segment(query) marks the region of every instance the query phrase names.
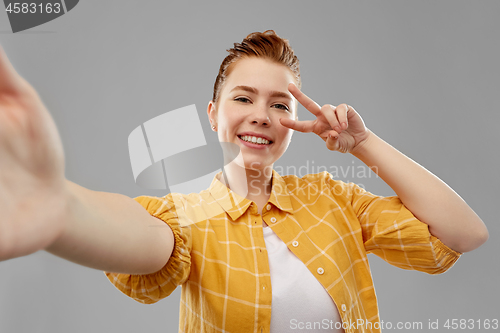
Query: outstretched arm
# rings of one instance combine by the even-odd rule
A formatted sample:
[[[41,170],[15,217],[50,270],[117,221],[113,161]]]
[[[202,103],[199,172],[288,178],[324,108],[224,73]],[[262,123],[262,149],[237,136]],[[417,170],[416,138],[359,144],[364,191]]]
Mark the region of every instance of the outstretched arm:
[[[369,166],[392,188],[407,208],[421,221],[429,225],[429,231],[445,244],[456,251],[464,253],[476,249],[488,239],[488,232],[485,225],[477,215],[457,193],[436,176],[417,163],[400,152],[371,132],[366,140],[352,151],[352,154]]]
[[[67,180],[67,209],[64,215],[63,228],[60,234],[45,250],[53,254],[81,265],[105,271],[112,272],[134,274],[144,274],[153,273],[161,269],[168,261],[172,252],[174,244],[174,239],[172,231],[163,221],[150,215],[140,204],[131,198],[121,194],[92,191]]]
[[[174,241],[171,229],[158,219],[151,216],[133,199],[118,194],[97,192],[89,190],[67,181],[64,176],[64,158],[61,140],[53,120],[35,90],[22,78],[18,75],[0,47],[0,261],[26,255],[43,249],[76,263],[103,270],[133,274],[152,273],[160,269],[168,260],[172,251]]]
[[[291,83],[288,89],[303,106],[315,115],[317,119],[310,121],[296,121],[282,118],[281,123],[285,126],[303,132],[314,132],[324,140],[328,149],[345,153],[349,152],[361,160],[382,178],[395,192],[407,208],[421,221],[429,225],[429,231],[446,245],[458,252],[467,252],[475,249],[488,240],[488,231],[483,222],[458,194],[437,177],[423,167],[400,152],[367,129],[358,113],[351,107],[345,104],[335,107],[331,105],[325,105],[321,107]]]

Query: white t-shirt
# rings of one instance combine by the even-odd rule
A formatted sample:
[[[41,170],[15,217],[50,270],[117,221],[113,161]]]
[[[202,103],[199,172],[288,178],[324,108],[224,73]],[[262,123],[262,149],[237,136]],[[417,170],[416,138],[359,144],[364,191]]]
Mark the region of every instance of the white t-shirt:
[[[264,224],[264,239],[268,253],[271,277],[272,295],[271,332],[306,332],[310,333],[331,332],[345,332],[341,327],[341,319],[334,301],[319,282],[300,260],[289,250],[285,244],[272,230]]]

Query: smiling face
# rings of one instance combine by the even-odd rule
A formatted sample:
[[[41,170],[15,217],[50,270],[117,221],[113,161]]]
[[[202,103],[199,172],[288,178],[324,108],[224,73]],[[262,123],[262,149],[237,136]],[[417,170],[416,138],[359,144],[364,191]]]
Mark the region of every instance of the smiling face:
[[[271,166],[281,157],[288,147],[293,131],[281,125],[278,119],[283,118],[296,119],[296,100],[288,90],[288,83],[297,84],[293,74],[286,66],[262,58],[248,57],[239,60],[232,65],[232,69],[225,82],[216,106],[211,100],[208,106],[208,113],[211,123],[217,127],[219,141],[233,143],[239,146],[241,152],[236,161],[240,165],[248,169],[263,169]]]

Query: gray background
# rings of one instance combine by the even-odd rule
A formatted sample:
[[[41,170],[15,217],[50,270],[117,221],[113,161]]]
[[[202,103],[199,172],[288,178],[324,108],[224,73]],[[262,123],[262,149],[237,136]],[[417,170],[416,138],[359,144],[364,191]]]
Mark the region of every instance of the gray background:
[[[374,256],[370,257],[382,318],[386,322],[422,321],[425,330],[429,321],[439,320],[440,332],[446,319],[500,319],[498,308],[499,291],[498,194],[498,127],[499,59],[500,1],[289,1],[259,2],[200,1],[196,2],[83,0],[69,13],[53,21],[22,33],[12,34],[5,11],[0,11],[0,42],[18,71],[38,90],[56,121],[64,144],[68,179],[92,189],[137,196],[142,194],[165,195],[160,190],[144,190],[134,183],[128,155],[127,137],[134,128],[157,115],[191,104],[196,104],[207,140],[217,140],[205,115],[219,66],[228,48],[251,32],[273,29],[290,41],[301,61],[303,90],[320,104],[346,102],[355,107],[371,130],[435,173],[457,191],[483,219],[490,231],[490,241],[476,251],[465,254],[449,272],[436,276],[397,269]],[[0,263],[0,332],[152,332],[176,332],[178,323],[179,289],[169,298],[151,306],[141,305],[123,295],[109,283],[102,272],[73,264],[42,251],[29,256]],[[359,166],[352,156],[329,152],[315,135],[295,133],[290,147],[279,165],[303,166],[313,162],[315,166]],[[339,177],[361,184],[374,193],[391,196],[392,190],[373,174],[369,177]],[[312,119],[302,107],[299,118]]]

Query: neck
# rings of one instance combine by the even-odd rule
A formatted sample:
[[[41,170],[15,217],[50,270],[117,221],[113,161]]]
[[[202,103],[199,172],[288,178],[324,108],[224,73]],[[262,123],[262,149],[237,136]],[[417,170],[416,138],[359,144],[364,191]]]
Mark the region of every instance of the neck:
[[[224,166],[223,174],[221,177],[220,181],[237,194],[250,200],[255,202],[259,206],[259,211],[268,200],[270,196],[272,187],[272,166],[261,169],[247,169],[237,164],[236,162],[232,161]]]

